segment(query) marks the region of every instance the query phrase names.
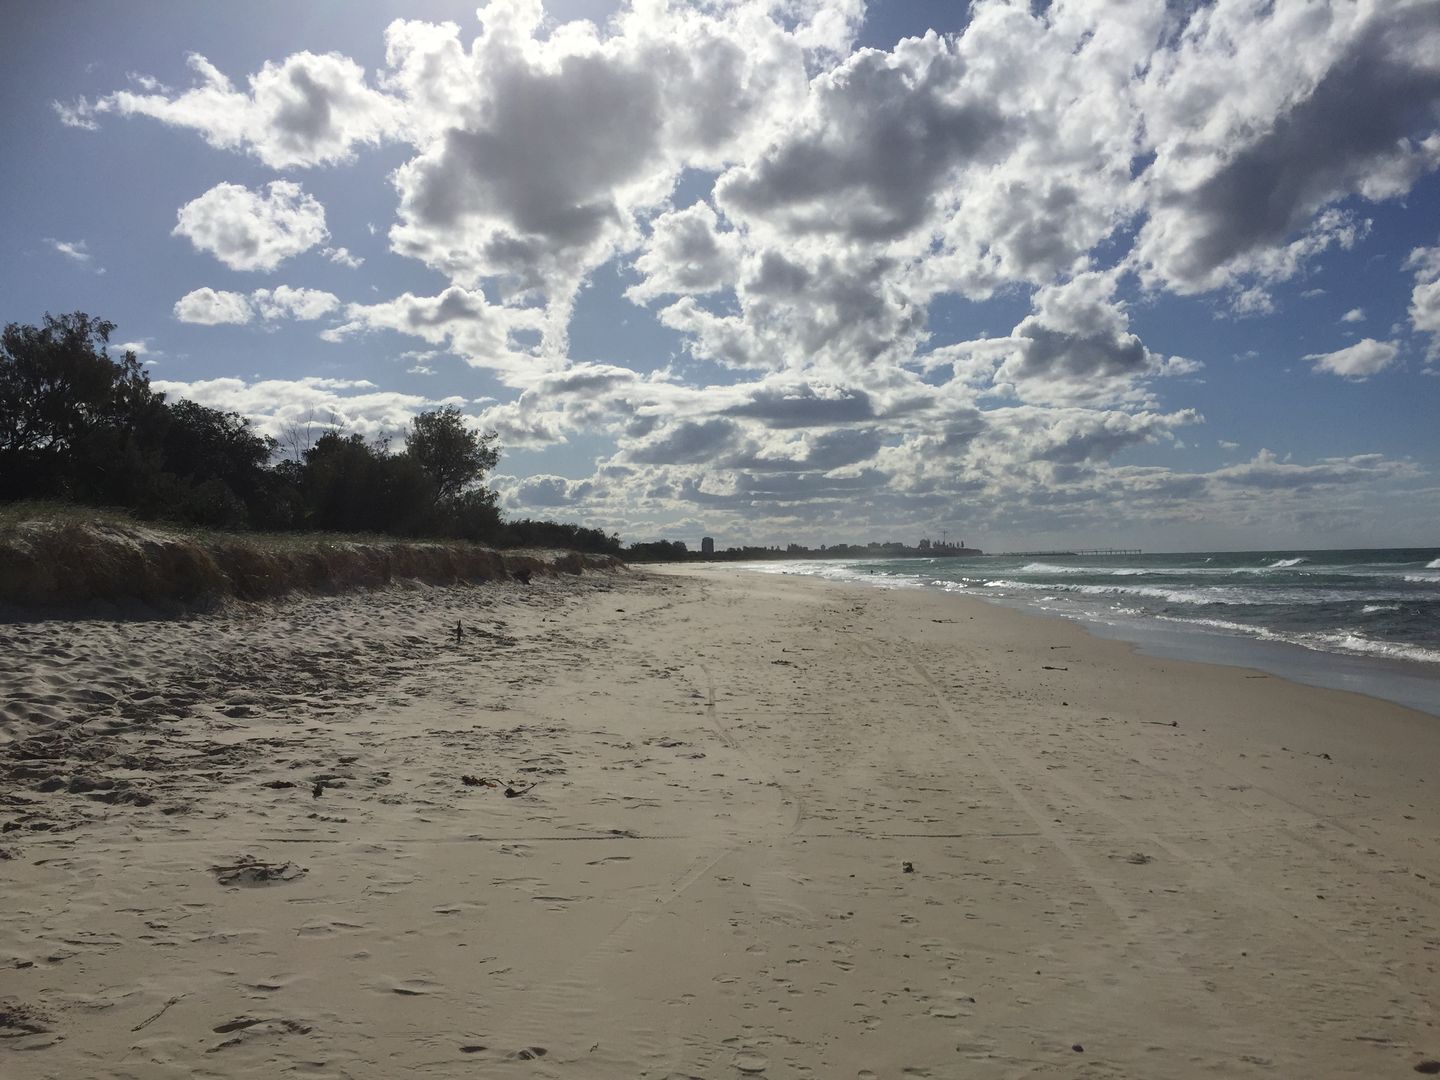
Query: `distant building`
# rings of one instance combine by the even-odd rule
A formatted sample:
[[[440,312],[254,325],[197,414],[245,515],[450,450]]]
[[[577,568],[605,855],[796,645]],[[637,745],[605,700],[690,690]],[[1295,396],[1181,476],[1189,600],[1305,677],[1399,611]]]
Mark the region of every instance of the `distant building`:
[[[713,538],[708,536],[701,539],[701,552],[703,556],[713,556],[715,549],[715,544]]]

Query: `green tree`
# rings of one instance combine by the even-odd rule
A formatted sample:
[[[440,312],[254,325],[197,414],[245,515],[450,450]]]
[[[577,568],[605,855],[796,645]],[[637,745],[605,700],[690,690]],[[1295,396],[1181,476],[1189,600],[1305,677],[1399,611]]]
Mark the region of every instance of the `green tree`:
[[[0,335],[0,499],[72,494],[75,485],[88,479],[82,466],[114,461],[116,453],[139,462],[146,428],[158,420],[164,397],[151,390],[146,374],[131,351],[115,361],[106,350],[115,324],[77,312],[56,317],[46,313],[41,327],[10,323]]]
[[[438,410],[421,413],[413,419],[406,441],[406,451],[433,480],[441,500],[449,500],[482,481],[486,474],[498,463],[497,432],[480,433],[467,426],[463,414],[453,405]]]

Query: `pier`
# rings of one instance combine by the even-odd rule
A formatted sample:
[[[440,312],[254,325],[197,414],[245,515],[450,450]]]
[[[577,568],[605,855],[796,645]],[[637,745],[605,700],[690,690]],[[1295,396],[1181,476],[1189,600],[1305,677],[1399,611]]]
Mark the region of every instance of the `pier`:
[[[1001,556],[1014,557],[1053,557],[1076,556],[1127,556],[1144,554],[1141,549],[1103,548],[1089,549],[1032,551],[1016,551],[1002,552]]]

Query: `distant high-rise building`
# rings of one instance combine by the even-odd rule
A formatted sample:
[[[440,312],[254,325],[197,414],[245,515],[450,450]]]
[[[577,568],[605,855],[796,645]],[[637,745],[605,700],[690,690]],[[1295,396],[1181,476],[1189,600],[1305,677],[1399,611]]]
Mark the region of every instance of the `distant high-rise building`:
[[[705,556],[713,556],[715,548],[713,537],[702,537],[701,544],[701,553]]]

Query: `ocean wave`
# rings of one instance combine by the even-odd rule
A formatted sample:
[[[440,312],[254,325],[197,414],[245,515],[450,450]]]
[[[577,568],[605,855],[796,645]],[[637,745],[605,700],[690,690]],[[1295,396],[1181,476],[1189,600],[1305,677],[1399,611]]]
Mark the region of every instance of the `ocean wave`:
[[[1270,568],[1286,568],[1300,565],[1309,561],[1304,557],[1292,557],[1294,558],[1280,559],[1270,564]]]
[[[1407,574],[1403,576],[1406,582],[1418,584],[1440,584],[1440,575]]]
[[[1235,633],[1267,641],[1293,645],[1321,652],[1336,652],[1426,663],[1440,663],[1440,650],[1402,643],[1376,640],[1354,631],[1342,630],[1308,633],[1283,633],[1266,627],[1243,624],[1221,619],[1190,618],[1169,616],[1156,616],[1162,621]]]
[[[1300,644],[1323,651],[1338,651],[1425,663],[1440,663],[1440,650],[1400,643],[1375,640],[1354,632],[1341,632],[1326,634],[1300,635]],[[1310,640],[1319,643],[1310,645]]]
[[[1155,586],[1074,584],[1026,582],[1007,579],[996,579],[985,583],[987,588],[1008,589],[1032,592],[1077,594],[1087,596],[1135,596],[1164,600],[1172,603],[1198,605],[1221,604],[1250,604],[1271,602],[1263,597],[1249,598],[1228,589],[1225,595],[1194,589],[1169,589]]]
[[[1397,604],[1368,604],[1363,606],[1361,610],[1361,614],[1368,614],[1399,611],[1401,605]]]
[[[1440,558],[1437,558],[1426,564],[1426,569],[1440,569]]]

